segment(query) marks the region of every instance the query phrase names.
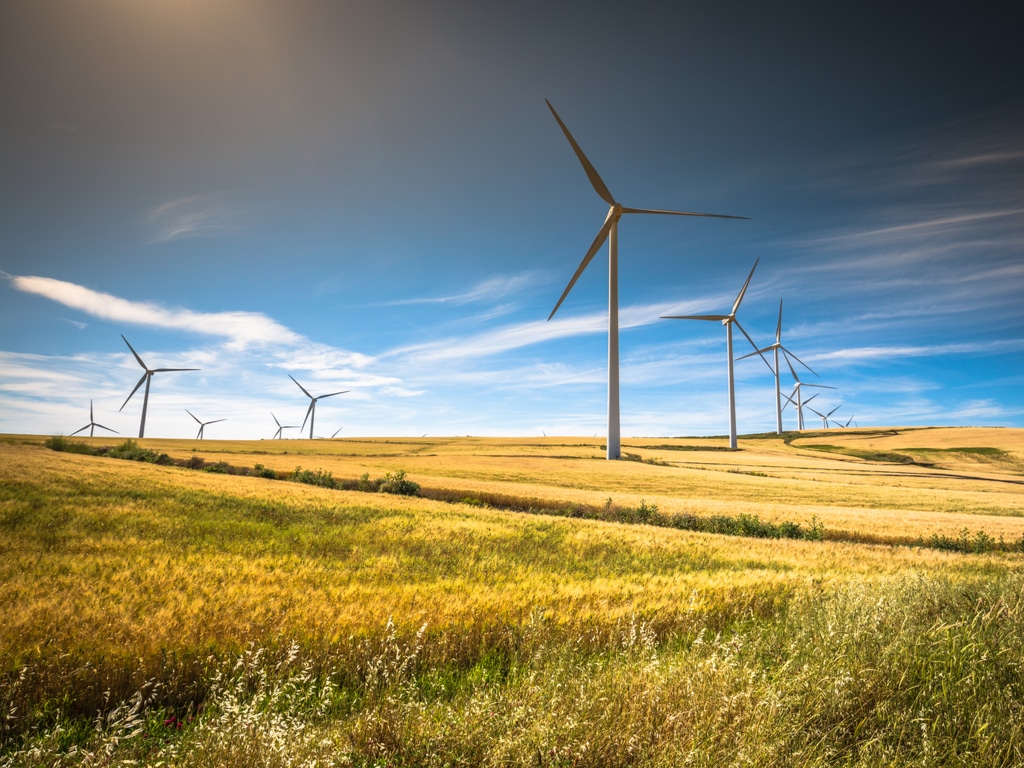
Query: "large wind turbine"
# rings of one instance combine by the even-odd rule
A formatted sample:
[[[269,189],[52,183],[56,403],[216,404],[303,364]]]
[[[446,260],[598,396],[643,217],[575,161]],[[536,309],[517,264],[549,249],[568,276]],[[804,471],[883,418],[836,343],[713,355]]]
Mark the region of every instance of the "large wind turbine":
[[[756,351],[758,347],[736,318],[736,314],[754,273],[759,260],[757,259],[739,293],[729,314],[725,315],[661,316],[665,319],[720,321],[727,329],[727,360],[730,427],[730,448],[737,449],[737,436],[735,398],[733,345],[732,328],[734,324],[738,327]],[[771,365],[761,356],[767,366]]]
[[[594,190],[610,207],[605,220],[597,235],[549,316],[548,321],[552,318],[578,279],[607,239],[609,245],[608,312],[608,432],[606,455],[609,460],[620,458],[619,376],[618,313],[618,262],[617,225],[621,215],[637,213],[739,219],[748,217],[715,214],[625,207],[616,201],[549,101],[545,100],[582,166]]]
[[[73,436],[86,429],[90,429],[90,437],[94,437],[94,428],[98,427],[116,434],[120,434],[117,431],[95,422],[93,414],[93,401],[90,399],[90,423],[72,433],[68,436]]]
[[[283,430],[291,428],[300,428],[299,425],[282,425],[277,419],[275,415],[271,412],[272,417],[277,425],[278,428],[274,435],[271,439],[281,439],[283,436]]]
[[[773,371],[775,383],[777,422],[777,433],[781,435],[783,431],[782,418],[782,409],[783,411],[780,377],[780,365],[779,352],[781,351],[788,364],[792,367],[791,360],[795,360],[802,365],[809,371],[817,375],[811,368],[792,352],[783,346],[781,341],[782,323],[782,298],[780,304],[775,343],[738,358],[744,359],[760,353],[763,359],[763,352],[774,351],[774,361]]]
[[[143,383],[144,381],[146,385],[142,413],[140,424],[139,438],[144,438],[144,433],[151,378],[155,373],[162,372],[194,371],[199,369],[190,368],[180,369],[163,368],[153,369],[149,369],[138,354],[122,334],[122,338],[132,352],[140,366],[144,369],[145,372],[119,410],[123,410],[124,407]]]
[[[196,416],[186,409],[186,411],[200,426],[196,438],[200,440],[204,438],[203,437],[205,426],[214,423],[225,421],[227,419],[220,419],[204,422],[200,421]]]
[[[310,400],[310,404],[300,430],[304,427],[307,420],[310,422],[310,428],[309,439],[313,439],[313,422],[315,418],[315,407],[318,400],[340,394],[349,392],[348,390],[331,393],[315,397],[310,394],[302,385],[289,374],[289,376]]]

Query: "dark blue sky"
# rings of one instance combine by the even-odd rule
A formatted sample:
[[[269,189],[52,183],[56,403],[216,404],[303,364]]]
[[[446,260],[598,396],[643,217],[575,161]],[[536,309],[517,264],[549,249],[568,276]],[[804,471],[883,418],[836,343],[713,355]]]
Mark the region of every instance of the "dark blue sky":
[[[47,0],[0,5],[0,269],[0,431],[67,433],[84,424],[93,398],[98,420],[128,434],[137,430],[140,402],[116,411],[140,375],[120,333],[154,366],[203,368],[154,380],[147,435],[194,436],[187,409],[213,424],[207,437],[260,437],[274,433],[271,409],[290,424],[306,410],[289,372],[311,389],[352,389],[318,408],[318,432],[349,434],[590,434],[604,430],[606,257],[601,251],[550,324],[545,320],[607,212],[544,104],[550,98],[612,192],[628,205],[745,214],[751,222],[631,217],[620,225],[623,435],[725,433],[725,332],[716,325],[659,321],[659,314],[726,312],[756,257],[762,259],[738,316],[758,342],[771,342],[780,298],[785,298],[784,341],[831,386],[818,400],[862,424],[1024,424],[1024,94],[1020,18],[1000,5],[764,3],[550,3],[272,2],[233,0]],[[740,433],[774,426],[772,380],[761,362],[737,363]]]

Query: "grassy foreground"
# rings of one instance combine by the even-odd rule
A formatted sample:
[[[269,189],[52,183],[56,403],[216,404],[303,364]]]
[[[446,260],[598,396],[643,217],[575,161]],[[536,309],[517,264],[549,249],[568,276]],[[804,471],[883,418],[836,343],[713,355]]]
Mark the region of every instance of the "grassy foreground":
[[[654,441],[625,446],[642,460],[609,464],[595,458],[596,446],[510,441],[202,443],[143,440],[157,451],[293,472],[297,464],[348,477],[405,470],[424,488],[459,490],[466,503],[353,491],[49,451],[33,438],[0,444],[0,765],[590,765],[1017,765],[1024,760],[1024,556],[1013,550],[968,554],[915,545],[963,529],[1008,539],[1021,530],[1020,434],[954,435],[922,430],[911,436],[911,464],[836,434],[764,441],[733,454],[699,441]],[[480,505],[483,493],[528,499],[655,504],[661,511],[717,514],[725,510],[798,523],[830,510],[824,542],[723,536],[645,525],[512,512]],[[900,516],[927,521],[916,537]]]

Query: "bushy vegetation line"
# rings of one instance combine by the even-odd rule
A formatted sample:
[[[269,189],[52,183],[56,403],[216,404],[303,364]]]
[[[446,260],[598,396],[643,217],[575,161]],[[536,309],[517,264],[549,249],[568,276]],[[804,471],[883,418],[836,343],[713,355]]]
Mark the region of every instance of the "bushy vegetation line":
[[[335,766],[663,766],[696,765],[816,766],[941,765],[1000,767],[1024,763],[1024,577],[1003,574],[986,579],[911,576],[828,589],[812,585],[789,596],[780,609],[719,630],[705,626],[664,633],[638,616],[605,628],[599,643],[587,631],[566,631],[539,611],[521,625],[503,627],[465,661],[447,661],[451,637],[420,626],[398,631],[394,622],[351,644],[347,654],[315,652],[295,642],[272,649],[249,648],[208,664],[203,701],[161,702],[159,678],[89,718],[69,717],[54,700],[47,726],[11,735],[0,748],[0,766],[170,765],[206,767],[310,765]],[[0,690],[0,709],[16,722],[26,714],[12,710],[17,681]]]

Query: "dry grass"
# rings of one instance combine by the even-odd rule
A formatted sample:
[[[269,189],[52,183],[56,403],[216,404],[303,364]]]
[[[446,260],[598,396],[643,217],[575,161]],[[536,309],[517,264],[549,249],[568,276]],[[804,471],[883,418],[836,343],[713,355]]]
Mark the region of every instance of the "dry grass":
[[[915,729],[914,690],[886,677],[877,684],[893,702],[891,712],[858,711],[865,704],[844,669],[825,670],[815,651],[840,641],[823,637],[848,621],[864,646],[846,646],[835,663],[868,681],[922,657],[924,665],[951,665],[947,641],[978,650],[977,665],[1004,663],[983,648],[1016,647],[1019,605],[1005,602],[1019,593],[1024,554],[961,555],[926,548],[714,536],[662,528],[516,513],[412,497],[324,489],[276,480],[224,475],[46,450],[36,438],[9,438],[0,448],[0,720],[36,743],[42,766],[69,743],[94,744],[59,717],[86,716],[130,696],[148,681],[160,681],[149,707],[225,696],[236,714],[252,704],[252,684],[225,676],[233,655],[264,647],[275,665],[296,641],[314,698],[335,685],[328,702],[339,719],[325,721],[320,698],[292,724],[299,731],[327,743],[370,764],[446,763],[445,754],[493,764],[529,762],[532,748],[602,749],[602,760],[544,759],[549,764],[623,764],[689,760],[710,765],[746,750],[764,765],[786,752],[788,733],[771,725],[787,713],[800,720],[807,755],[845,754],[842,736],[813,721],[838,700],[810,705],[826,676],[851,702],[832,728],[866,728],[878,738],[862,756],[900,754],[901,745],[882,736],[894,721]],[[654,502],[663,510],[808,522],[812,515],[863,540],[882,535],[920,539],[967,529],[1012,539],[1024,533],[1020,487],[1012,482],[1020,432],[997,429],[959,441],[938,430],[915,430],[900,449],[985,448],[999,470],[965,476],[960,467],[897,465],[800,447],[802,441],[861,448],[870,437],[852,432],[800,438],[795,447],[773,438],[745,441],[743,452],[709,451],[707,441],[626,441],[625,451],[661,463],[604,462],[595,446],[560,440],[203,441],[199,456],[290,472],[297,464],[347,477],[403,470],[426,487],[601,504],[609,495],[619,503]],[[400,687],[378,700],[366,692],[373,664],[399,663],[413,643],[421,643]],[[211,731],[197,732],[187,764],[245,764]],[[1011,708],[991,730],[1019,751],[1020,712]],[[145,440],[141,444],[186,459],[200,446],[189,441]],[[701,713],[744,736],[731,745],[693,723]],[[652,717],[675,735],[631,753]],[[950,727],[949,745],[983,744],[985,729]],[[899,650],[865,650],[878,627],[891,632]],[[623,740],[586,741],[621,716]],[[1018,669],[998,667],[1006,691],[1024,689]],[[599,702],[648,696],[651,705],[605,706]],[[789,675],[768,673],[767,658],[791,665]],[[499,675],[473,694],[480,670]],[[482,710],[494,713],[489,726],[472,726]],[[996,638],[978,641],[975,620]],[[821,619],[815,632],[792,623]],[[999,748],[990,744],[989,764],[999,764]]]

